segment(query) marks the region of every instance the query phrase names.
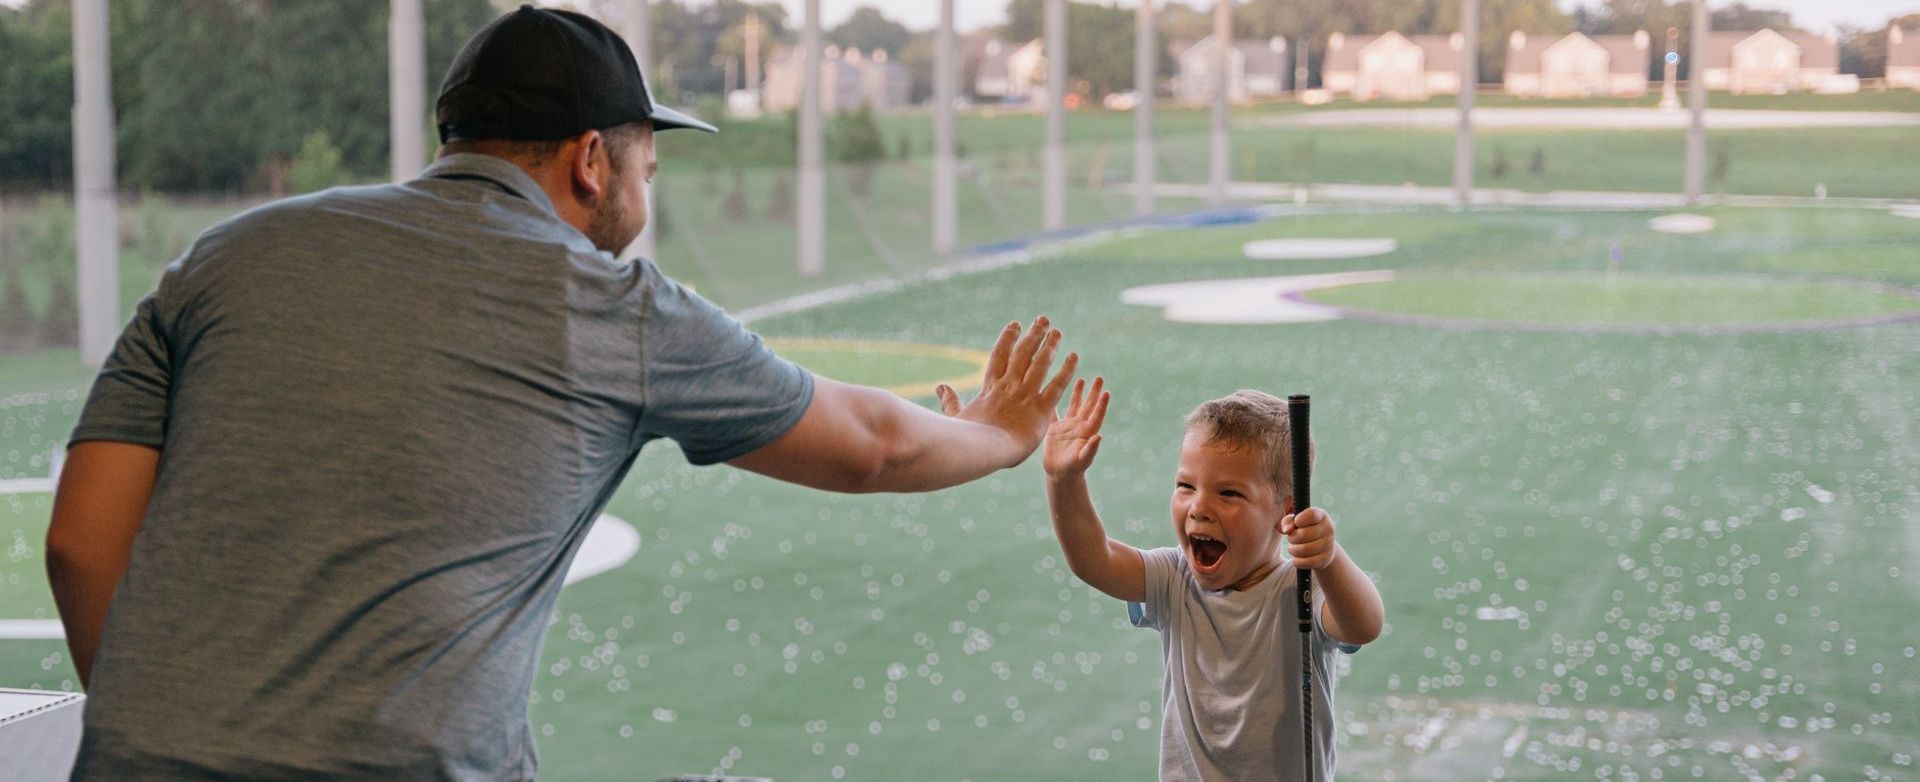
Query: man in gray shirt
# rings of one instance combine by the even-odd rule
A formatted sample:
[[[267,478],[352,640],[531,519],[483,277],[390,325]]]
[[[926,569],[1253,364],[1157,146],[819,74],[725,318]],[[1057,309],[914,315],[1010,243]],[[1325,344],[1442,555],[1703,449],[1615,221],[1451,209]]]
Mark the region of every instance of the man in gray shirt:
[[[712,126],[652,103],[626,44],[589,17],[525,7],[487,26],[457,55],[437,101],[443,156],[411,183],[338,189],[246,212],[204,233],[143,301],[97,379],[72,440],[47,541],[50,577],[78,672],[90,695],[75,779],[525,780],[536,772],[526,707],[547,618],[581,539],[649,440],[671,438],[694,464],[724,463],[808,486],[839,491],[920,491],[955,485],[1022,462],[1039,443],[1076,358],[1048,377],[1060,334],[1041,320],[999,334],[980,395],[964,406],[942,388],[943,416],[881,391],[818,378],[773,354],[754,334],[644,260],[623,264],[615,256],[644,227],[655,129]]]

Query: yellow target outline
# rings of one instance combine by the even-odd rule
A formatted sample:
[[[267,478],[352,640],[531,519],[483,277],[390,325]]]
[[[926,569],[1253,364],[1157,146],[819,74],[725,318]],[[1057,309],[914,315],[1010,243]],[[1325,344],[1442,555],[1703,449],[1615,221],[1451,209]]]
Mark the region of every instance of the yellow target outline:
[[[967,374],[939,380],[878,387],[907,399],[933,396],[936,385],[945,384],[962,393],[979,388],[982,384],[982,374],[990,357],[988,352],[954,346],[902,341],[847,339],[765,337],[764,341],[778,353],[786,350],[803,351],[868,353],[961,360],[974,364],[975,368]]]

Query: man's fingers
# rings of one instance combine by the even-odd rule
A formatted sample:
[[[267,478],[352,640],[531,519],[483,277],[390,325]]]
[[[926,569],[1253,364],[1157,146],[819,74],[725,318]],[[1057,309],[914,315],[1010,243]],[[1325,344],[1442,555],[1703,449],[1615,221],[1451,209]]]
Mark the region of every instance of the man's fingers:
[[[1011,353],[1010,359],[1001,377],[1023,378],[1036,353],[1051,330],[1047,319],[1042,315],[1033,321],[1026,334],[1016,342]]]
[[[1040,390],[1052,365],[1055,354],[1062,339],[1062,333],[1050,328],[1048,334],[1043,338],[1041,345],[1021,379],[1022,388]]]
[[[1073,378],[1078,369],[1079,359],[1077,352],[1070,352],[1063,362],[1060,370],[1056,375],[1041,392],[1043,401],[1050,405],[1056,404],[1060,396],[1064,391],[1067,381]]]
[[[942,412],[949,416],[957,416],[961,408],[956,391],[946,384],[939,384],[935,390]]]
[[[984,371],[984,381],[988,387],[1006,371],[1015,342],[1021,331],[1020,322],[1012,321],[1003,328],[990,352],[989,358]]]

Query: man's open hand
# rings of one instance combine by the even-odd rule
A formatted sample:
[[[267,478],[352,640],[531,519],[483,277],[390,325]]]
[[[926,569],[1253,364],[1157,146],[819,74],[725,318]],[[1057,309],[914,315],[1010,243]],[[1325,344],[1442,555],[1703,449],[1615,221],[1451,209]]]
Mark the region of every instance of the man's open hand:
[[[1058,372],[1049,381],[1048,374],[1061,338],[1060,331],[1051,328],[1047,317],[1037,317],[1024,334],[1018,321],[1010,323],[1003,329],[992,350],[985,370],[981,391],[973,400],[963,405],[952,387],[942,384],[935,389],[942,411],[950,416],[995,427],[1008,436],[1019,454],[1009,465],[1020,463],[1039,446],[1054,415],[1054,410],[1078,364],[1078,354],[1069,353]]]

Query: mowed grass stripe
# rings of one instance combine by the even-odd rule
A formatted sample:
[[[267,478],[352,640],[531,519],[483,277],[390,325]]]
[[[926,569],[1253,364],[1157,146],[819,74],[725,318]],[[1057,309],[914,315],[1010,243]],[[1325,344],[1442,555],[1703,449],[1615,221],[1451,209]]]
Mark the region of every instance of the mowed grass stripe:
[[[1638,273],[1614,275],[1586,274],[1450,274],[1404,275],[1391,281],[1309,291],[1304,297],[1315,302],[1367,313],[1514,325],[1703,326],[1852,322],[1920,314],[1920,296],[1909,290],[1823,281],[1780,281],[1757,277],[1728,277]]]

